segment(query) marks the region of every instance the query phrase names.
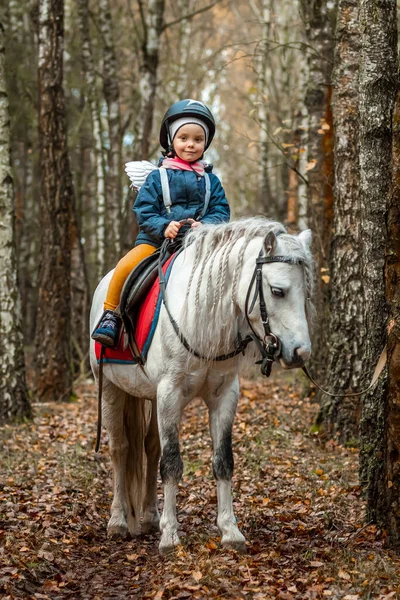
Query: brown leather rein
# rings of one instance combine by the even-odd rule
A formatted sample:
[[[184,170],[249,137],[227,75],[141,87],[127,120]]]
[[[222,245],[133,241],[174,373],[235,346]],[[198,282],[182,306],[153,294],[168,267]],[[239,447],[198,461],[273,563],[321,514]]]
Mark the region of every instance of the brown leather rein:
[[[314,379],[309,372],[306,366],[303,366],[302,369],[308,378],[320,391],[329,396],[342,398],[347,397],[354,397],[363,395],[368,392],[374,387],[384,368],[387,360],[387,347],[386,344],[378,360],[378,362],[375,368],[373,376],[370,383],[368,387],[358,392],[342,393],[331,392],[326,390],[319,385]]]

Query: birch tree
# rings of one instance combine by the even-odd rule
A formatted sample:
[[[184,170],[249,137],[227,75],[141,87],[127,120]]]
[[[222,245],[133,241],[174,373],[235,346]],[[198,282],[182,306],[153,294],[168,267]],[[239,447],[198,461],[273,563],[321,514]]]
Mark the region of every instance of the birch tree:
[[[371,373],[385,344],[387,312],[383,274],[384,270],[386,239],[386,211],[391,178],[392,113],[398,81],[396,3],[392,0],[359,0],[360,11],[361,43],[359,87],[360,100],[359,105],[360,175],[363,270],[362,275],[364,287],[365,323],[368,334],[364,343],[362,359],[364,372]],[[388,431],[385,379],[381,379],[377,387],[363,398],[361,421],[360,479],[367,492],[367,520],[380,521],[387,510],[396,512],[396,506],[388,506],[388,473],[385,469],[386,452],[385,447]]]
[[[96,237],[97,245],[97,274],[99,280],[105,274],[105,263],[106,235],[105,230],[106,206],[105,174],[102,135],[101,112],[97,89],[96,74],[91,44],[89,26],[88,0],[77,0],[78,5],[79,25],[81,37],[82,53],[82,63],[86,81],[86,92],[92,124],[93,135],[96,178],[95,196],[97,204]]]
[[[189,62],[191,47],[191,37],[193,24],[193,20],[188,18],[181,21],[179,25],[179,62],[176,77],[176,98],[179,99],[190,97],[189,88],[189,80],[190,76],[189,67]],[[192,13],[195,6],[195,0],[178,0],[177,6],[180,14],[183,15]]]
[[[112,17],[109,0],[99,0],[99,22],[103,46],[103,87],[104,95],[107,105],[108,136],[109,140],[107,180],[107,203],[106,207],[108,227],[106,229],[106,242],[107,254],[105,262],[107,268],[112,267],[120,257],[121,249],[121,230],[122,196],[121,173],[121,150],[122,138],[121,123],[119,82],[116,63],[116,56],[113,37],[113,28]]]
[[[70,398],[72,385],[71,368],[71,305],[70,290],[71,268],[71,238],[70,234],[71,212],[71,199],[73,195],[72,181],[67,150],[67,135],[63,86],[63,0],[41,0],[39,6],[39,67],[38,74],[39,96],[39,122],[41,189],[40,199],[41,217],[41,260],[39,276],[39,298],[36,325],[36,392],[41,401],[66,400]]]
[[[333,34],[335,23],[335,3],[330,0],[323,0],[316,2],[301,0],[300,5],[305,28],[306,38],[309,46],[308,57],[308,78],[305,100],[308,116],[307,158],[308,162],[308,221],[313,233],[316,264],[317,282],[315,295],[317,312],[317,319],[313,337],[313,370],[320,375],[324,372],[325,362],[316,358],[322,356],[325,347],[324,334],[325,330],[324,326],[327,317],[326,286],[328,279],[328,262],[333,202],[333,128],[331,106],[331,84],[333,61]]]
[[[333,80],[333,109],[335,140],[335,187],[334,218],[330,260],[331,288],[328,338],[329,342],[329,362],[327,372],[328,389],[336,389],[343,393],[361,389],[364,374],[362,358],[367,333],[364,322],[364,302],[362,282],[362,254],[361,207],[358,158],[358,137],[359,123],[358,100],[358,72],[360,40],[357,0],[339,0],[336,32],[335,65]],[[318,421],[337,433],[343,441],[358,437],[358,423],[360,412],[360,397],[334,398],[321,396],[322,405]]]
[[[273,0],[262,0],[258,13],[259,18],[262,26],[262,39],[260,45],[258,89],[260,98],[258,109],[258,118],[260,129],[260,159],[258,193],[259,205],[266,214],[271,215],[271,209],[275,203],[271,196],[271,189],[269,181],[269,149],[270,141],[268,135],[269,131],[268,96],[269,95],[268,88],[270,84],[270,68],[269,55],[271,31],[271,21],[274,10],[274,4]]]
[[[26,387],[23,340],[21,328],[21,305],[17,280],[17,266],[15,246],[15,221],[13,184],[10,155],[10,128],[9,109],[5,78],[5,44],[4,15],[0,10],[0,308],[0,332],[1,336],[0,357],[0,423],[24,417],[29,417],[31,413]]]
[[[164,19],[165,0],[148,0],[146,8],[142,0],[138,0],[139,7],[142,26],[143,36],[141,48],[140,77],[139,83],[141,104],[136,124],[136,137],[134,151],[134,158],[144,160],[149,159],[151,134],[153,123],[156,91],[157,87],[157,75],[159,60],[161,41],[161,36],[163,31]]]
[[[385,474],[386,488],[386,507],[377,504],[377,517],[388,532],[390,541],[399,551],[400,547],[400,204],[399,200],[400,196],[400,93],[398,90],[396,101],[393,122],[394,129],[393,148],[393,184],[388,204],[387,221],[388,236],[387,240],[385,273],[386,283],[386,298],[388,306],[388,321],[387,325],[388,351],[387,415],[384,461],[383,469]]]

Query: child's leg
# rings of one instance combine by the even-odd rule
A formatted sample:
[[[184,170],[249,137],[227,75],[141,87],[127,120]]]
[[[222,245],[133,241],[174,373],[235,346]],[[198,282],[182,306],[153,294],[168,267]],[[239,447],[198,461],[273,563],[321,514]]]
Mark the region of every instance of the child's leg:
[[[118,262],[108,288],[106,299],[104,303],[104,310],[115,310],[119,303],[122,289],[125,282],[132,269],[138,265],[141,260],[152,254],[156,251],[156,248],[148,244],[140,244],[131,250]]]

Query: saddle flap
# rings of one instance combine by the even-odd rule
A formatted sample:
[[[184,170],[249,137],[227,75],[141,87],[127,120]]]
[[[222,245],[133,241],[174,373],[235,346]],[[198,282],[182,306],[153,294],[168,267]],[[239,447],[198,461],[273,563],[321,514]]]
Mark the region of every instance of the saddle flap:
[[[121,293],[119,309],[122,316],[126,315],[128,316],[133,312],[135,307],[141,304],[157,277],[157,266],[160,253],[158,249],[156,252],[145,258],[134,268],[126,280]]]

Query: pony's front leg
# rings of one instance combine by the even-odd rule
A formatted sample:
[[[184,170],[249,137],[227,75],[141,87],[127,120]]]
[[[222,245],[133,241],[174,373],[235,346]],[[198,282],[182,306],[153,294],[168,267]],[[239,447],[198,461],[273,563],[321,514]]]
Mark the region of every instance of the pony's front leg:
[[[179,427],[182,409],[182,399],[176,386],[171,380],[160,382],[157,392],[157,411],[161,450],[160,472],[164,488],[164,507],[160,522],[161,539],[159,546],[159,554],[169,554],[180,542],[178,534],[178,524],[176,516],[176,496],[179,482],[183,473],[183,464],[180,453],[179,442]]]
[[[238,528],[233,509],[231,489],[231,482],[234,466],[232,447],[232,429],[239,396],[239,386],[237,377],[227,379],[220,375],[209,379],[209,392],[206,402],[209,410],[210,428],[213,445],[213,457],[212,462],[214,476],[216,480],[217,489],[218,511],[217,524],[222,536],[221,542],[224,547],[230,547],[241,551],[245,551],[245,539]]]

